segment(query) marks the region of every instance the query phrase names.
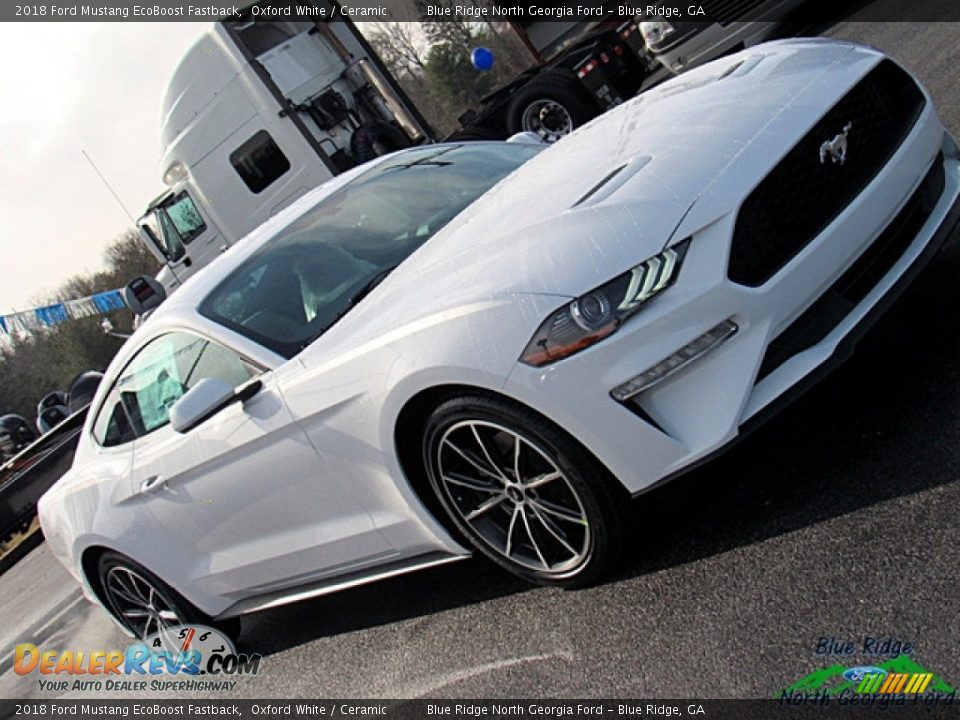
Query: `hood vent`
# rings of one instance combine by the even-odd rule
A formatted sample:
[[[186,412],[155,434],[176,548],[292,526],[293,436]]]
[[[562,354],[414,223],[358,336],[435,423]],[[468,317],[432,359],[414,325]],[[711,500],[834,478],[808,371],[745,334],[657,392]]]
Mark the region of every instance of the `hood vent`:
[[[753,55],[743,59],[735,63],[725,70],[722,74],[717,77],[717,81],[730,77],[740,77],[746,75],[751,71],[764,59],[764,55]]]
[[[626,183],[631,177],[650,161],[651,156],[640,156],[614,169],[576,201],[571,207],[575,208],[583,205],[593,205],[597,204],[610,196]]]

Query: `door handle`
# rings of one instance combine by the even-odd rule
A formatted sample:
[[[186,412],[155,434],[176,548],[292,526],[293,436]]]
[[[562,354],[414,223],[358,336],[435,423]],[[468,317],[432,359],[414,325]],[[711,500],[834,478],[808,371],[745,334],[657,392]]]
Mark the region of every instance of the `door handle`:
[[[143,481],[140,488],[142,492],[147,493],[155,492],[166,486],[166,479],[160,475],[156,475],[148,478]]]

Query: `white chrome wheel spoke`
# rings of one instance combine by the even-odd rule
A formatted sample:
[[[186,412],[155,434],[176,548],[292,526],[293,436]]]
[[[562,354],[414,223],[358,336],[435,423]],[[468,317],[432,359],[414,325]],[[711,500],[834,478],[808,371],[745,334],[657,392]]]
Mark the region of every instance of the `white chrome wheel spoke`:
[[[137,582],[136,578],[130,573],[124,570],[124,572],[129,582],[127,583],[120,583],[129,589],[132,594],[139,598],[139,602],[146,605],[150,603]]]
[[[539,476],[524,484],[525,489],[529,490],[537,488],[558,479],[562,478],[564,476],[558,471]]]
[[[469,522],[484,514],[506,500],[507,499],[506,495],[502,494],[491,498],[486,501],[465,516],[464,519]]]
[[[587,524],[584,517],[576,515],[567,509],[546,501],[541,498],[530,501],[533,505],[542,511],[569,522],[583,525]]]
[[[507,531],[505,555],[509,558],[511,554],[512,546],[512,537],[517,516],[520,511],[520,506],[515,506],[511,517]]]
[[[534,549],[544,568],[549,570],[549,566],[533,535],[526,513],[521,506],[520,512],[527,534]]]
[[[111,590],[114,594],[139,607],[144,606],[144,604],[142,599],[133,595],[116,580],[111,585]]]
[[[564,539],[559,531],[549,519],[538,509],[536,505],[532,504],[531,507],[535,515],[547,531],[551,535],[573,556],[577,556],[579,553]]]
[[[483,454],[487,461],[497,474],[500,480],[506,482],[508,479],[499,467],[493,460],[479,435],[476,425],[472,425],[471,428],[474,436],[483,453]]]
[[[145,599],[138,590],[131,577],[127,583],[118,576],[120,575],[115,573],[111,577],[113,587],[120,592],[132,602],[139,604],[146,604]]]
[[[442,476],[443,480],[447,483],[467,488],[476,491],[494,494],[498,494],[502,492],[502,488],[483,485],[481,482],[468,478],[462,476],[454,477],[450,474]]]
[[[498,474],[490,471],[484,468],[448,439],[443,442],[458,454],[479,472],[492,478],[502,483],[502,477]]]
[[[513,460],[514,478],[516,482],[522,482],[520,471],[520,463],[521,439],[519,435],[514,435],[515,442],[514,443],[514,456]]]

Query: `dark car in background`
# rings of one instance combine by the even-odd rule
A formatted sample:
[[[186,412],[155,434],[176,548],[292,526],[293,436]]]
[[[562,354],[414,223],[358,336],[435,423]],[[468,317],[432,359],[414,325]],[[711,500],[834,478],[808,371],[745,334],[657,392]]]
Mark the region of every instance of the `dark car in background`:
[[[0,417],[0,525],[0,541],[27,529],[36,513],[37,500],[70,468],[90,403],[102,377],[99,372],[87,371],[73,379],[68,392],[52,392],[39,401],[37,425],[48,430],[39,438],[24,418],[11,414]]]

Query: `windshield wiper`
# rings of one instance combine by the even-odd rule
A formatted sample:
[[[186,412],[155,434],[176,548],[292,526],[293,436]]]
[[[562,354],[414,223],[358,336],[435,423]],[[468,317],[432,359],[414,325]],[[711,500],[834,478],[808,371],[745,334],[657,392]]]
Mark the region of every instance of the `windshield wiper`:
[[[379,271],[375,274],[358,290],[351,296],[345,309],[339,314],[337,319],[354,307],[386,278],[398,265],[394,265],[385,268]]]
[[[384,168],[384,172],[387,172],[395,170],[410,169],[416,167],[432,166],[439,167],[451,166],[454,162],[450,161],[430,160],[424,159],[405,164],[390,165],[390,167]]]
[[[313,342],[333,326],[358,304],[384,280],[398,265],[395,265],[384,268],[376,273],[350,297],[346,305],[333,319],[333,320],[313,335],[301,346],[301,350]]]
[[[414,167],[427,166],[445,166],[454,165],[453,161],[436,159],[456,149],[455,147],[447,147],[426,157],[407,163],[390,164],[382,170],[387,171],[398,169],[409,169]]]

